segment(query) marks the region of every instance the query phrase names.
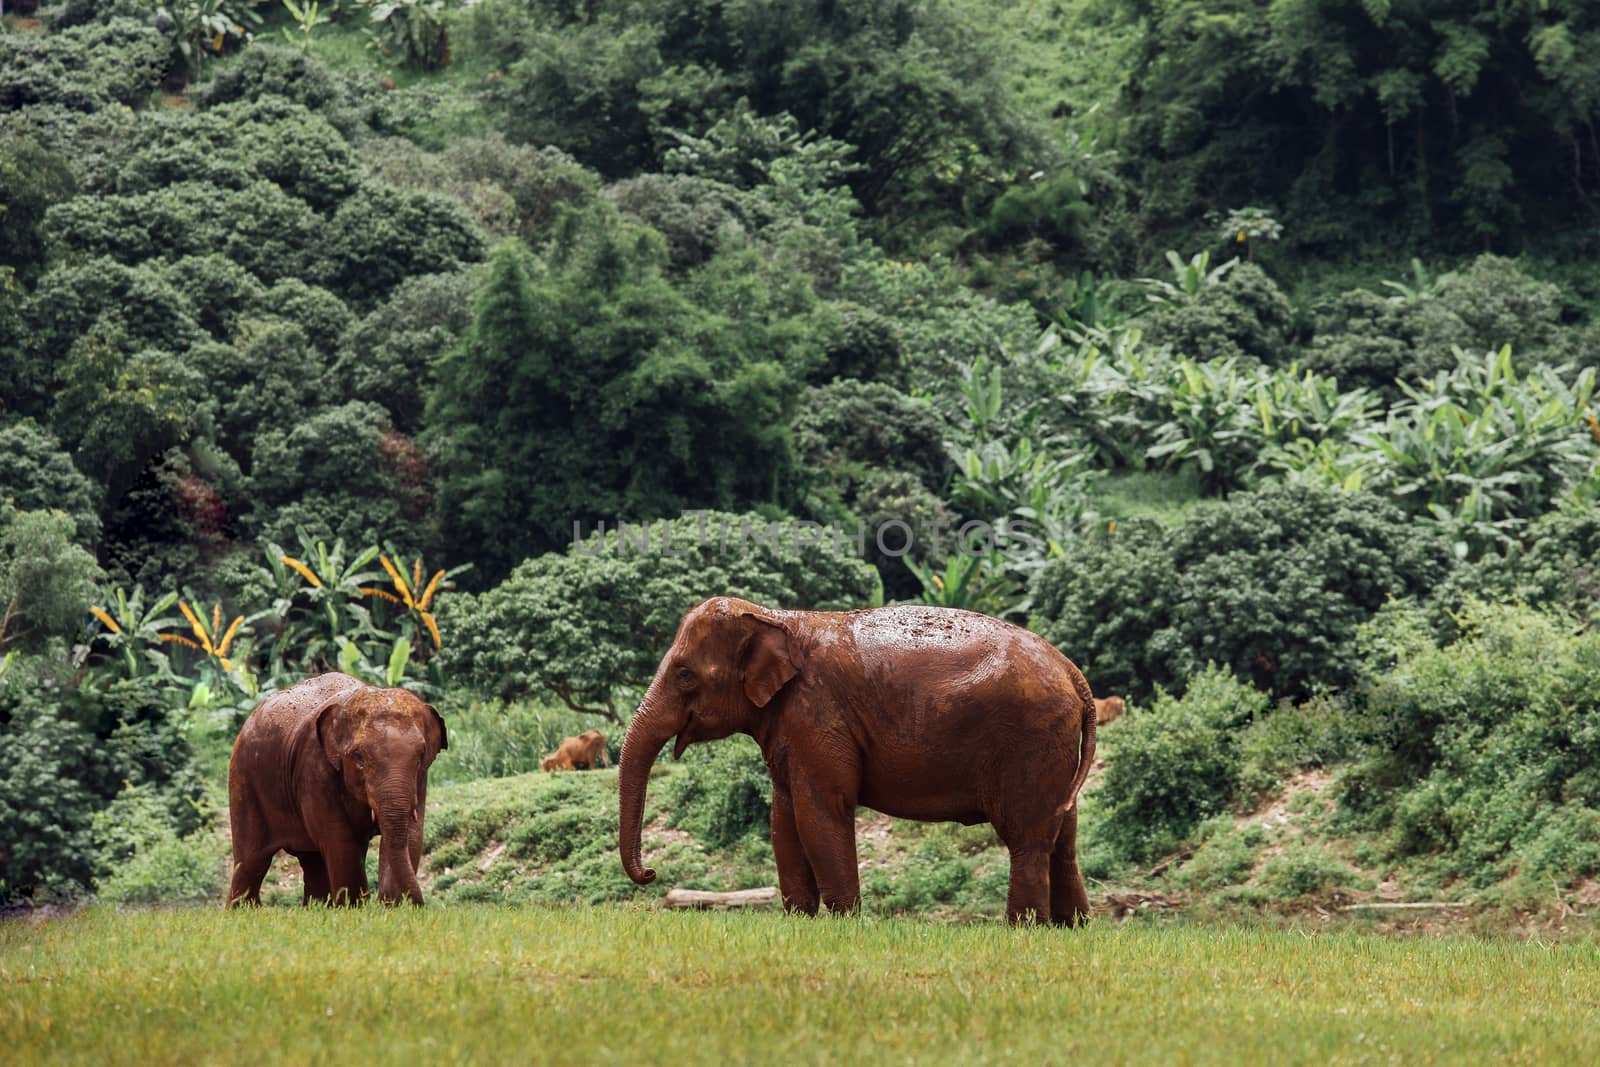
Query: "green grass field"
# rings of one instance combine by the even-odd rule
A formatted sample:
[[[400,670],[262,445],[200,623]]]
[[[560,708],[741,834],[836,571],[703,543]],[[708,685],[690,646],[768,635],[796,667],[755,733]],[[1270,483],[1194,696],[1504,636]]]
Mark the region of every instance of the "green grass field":
[[[1600,946],[1380,938],[1101,923],[1080,932],[861,918],[806,920],[775,914],[684,914],[631,906],[508,909],[483,906],[420,910],[86,911],[66,919],[0,924],[0,1043],[8,1063],[516,1062],[581,1063],[869,1062],[880,1063],[1600,1062]]]

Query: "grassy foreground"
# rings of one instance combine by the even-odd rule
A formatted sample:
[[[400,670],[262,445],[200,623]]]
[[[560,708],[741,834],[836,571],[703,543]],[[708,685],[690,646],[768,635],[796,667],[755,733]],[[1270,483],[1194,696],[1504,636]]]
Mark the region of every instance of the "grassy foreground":
[[[1056,1062],[1600,1062],[1600,945],[1544,946],[1504,941],[1406,941],[1357,936],[1100,924],[1081,932],[875,919],[794,920],[778,914],[685,914],[616,906],[571,909],[468,907],[344,912],[287,910],[114,912],[100,907],[57,921],[0,924],[0,1045],[9,1063],[455,1062],[634,1063],[798,1062]]]

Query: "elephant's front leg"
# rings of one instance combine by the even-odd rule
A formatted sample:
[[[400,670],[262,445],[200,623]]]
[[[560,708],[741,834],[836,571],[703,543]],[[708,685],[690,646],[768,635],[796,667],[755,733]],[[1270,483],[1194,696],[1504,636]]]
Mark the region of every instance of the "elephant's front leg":
[[[787,786],[774,781],[771,811],[772,841],[778,873],[780,890],[785,910],[815,915],[819,906],[819,893],[816,878],[806,857],[796,823],[792,800]]]
[[[860,907],[860,892],[855,833],[855,791],[832,785],[792,783],[793,804],[796,824],[803,849],[813,871],[821,901],[831,912],[852,912]]]

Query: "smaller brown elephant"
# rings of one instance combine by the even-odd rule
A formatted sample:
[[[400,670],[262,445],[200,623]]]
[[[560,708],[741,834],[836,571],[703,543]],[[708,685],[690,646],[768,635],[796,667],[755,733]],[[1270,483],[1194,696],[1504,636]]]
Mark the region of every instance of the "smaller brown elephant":
[[[577,736],[564,739],[556,751],[541,760],[541,769],[547,772],[559,770],[575,770],[580,766],[589,768],[610,766],[605,738],[599,729],[591,729]]]
[[[366,859],[371,838],[380,834],[378,899],[384,903],[424,902],[416,874],[421,858],[428,769],[439,752],[447,747],[446,729],[438,711],[405,689],[376,687],[344,674],[328,673],[271,694],[252,711],[236,739],[229,766],[229,815],[232,834],[233,872],[227,905],[259,904],[261,883],[274,856],[284,850],[299,859],[304,879],[304,902],[358,903],[368,895]]]
[[[1094,698],[1097,725],[1105,725],[1120,718],[1126,711],[1124,699],[1118,696],[1110,696],[1103,698]]]

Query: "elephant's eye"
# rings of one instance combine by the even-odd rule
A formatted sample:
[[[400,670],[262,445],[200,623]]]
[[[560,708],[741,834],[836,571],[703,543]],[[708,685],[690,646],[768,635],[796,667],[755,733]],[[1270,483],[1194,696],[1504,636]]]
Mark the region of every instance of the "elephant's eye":
[[[358,752],[353,754],[353,761],[357,770],[364,770],[364,764],[365,762],[363,754]]]
[[[681,666],[676,672],[675,677],[676,685],[682,690],[691,690],[697,686],[697,679],[692,670]]]

